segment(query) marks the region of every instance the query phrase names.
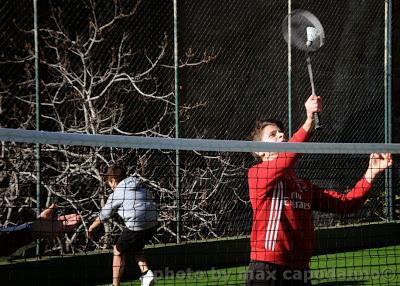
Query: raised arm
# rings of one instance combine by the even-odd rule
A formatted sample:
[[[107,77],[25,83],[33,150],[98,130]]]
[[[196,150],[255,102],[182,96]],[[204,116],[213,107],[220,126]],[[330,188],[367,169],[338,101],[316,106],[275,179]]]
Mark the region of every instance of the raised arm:
[[[321,112],[322,108],[322,104],[320,96],[315,95],[311,95],[307,100],[305,104],[306,112],[306,119],[302,127],[306,132],[311,132],[313,128],[314,124],[313,115],[316,112]]]
[[[273,152],[259,152],[258,155],[262,158],[263,162],[249,169],[248,177],[249,179],[249,187],[256,190],[258,196],[263,196],[266,191],[267,185],[271,184],[295,164],[298,154],[291,152],[271,153]],[[313,113],[321,111],[321,98],[315,95],[311,95],[305,103],[306,113],[306,120],[302,126],[293,136],[288,142],[305,142],[309,140],[313,124]],[[272,140],[268,140],[268,134],[263,134],[264,142],[284,142],[284,137],[282,131],[279,131]]]

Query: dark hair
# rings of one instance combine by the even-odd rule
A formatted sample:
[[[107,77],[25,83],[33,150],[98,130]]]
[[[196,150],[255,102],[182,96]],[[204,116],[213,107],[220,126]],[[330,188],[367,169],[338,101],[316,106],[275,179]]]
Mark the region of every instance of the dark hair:
[[[282,131],[284,130],[284,126],[282,122],[278,120],[272,119],[262,119],[256,121],[255,127],[252,132],[251,135],[251,140],[256,141],[261,141],[262,131],[266,126],[270,125],[274,125],[276,126]]]
[[[108,180],[115,179],[117,183],[121,182],[123,180],[127,177],[126,170],[122,166],[114,164],[114,165],[109,166],[106,174],[104,178],[104,180],[107,184]]]

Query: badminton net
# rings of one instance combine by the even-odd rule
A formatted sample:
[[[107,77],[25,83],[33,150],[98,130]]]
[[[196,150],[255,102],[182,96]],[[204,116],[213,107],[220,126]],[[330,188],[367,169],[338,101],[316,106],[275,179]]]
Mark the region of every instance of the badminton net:
[[[303,153],[294,168],[299,177],[306,178],[316,185],[345,193],[363,176],[367,167],[370,153],[385,153],[400,154],[399,144],[327,143],[268,143],[241,141],[160,138],[102,135],[73,134],[0,128],[1,154],[0,161],[1,197],[1,226],[6,227],[29,221],[33,215],[39,199],[42,208],[55,201],[59,206],[59,213],[79,212],[84,220],[72,237],[66,237],[67,251],[78,253],[110,247],[121,232],[123,223],[117,219],[109,221],[95,242],[86,238],[86,229],[95,218],[110,193],[102,180],[110,164],[119,164],[123,166],[154,194],[159,213],[159,227],[151,243],[161,245],[178,242],[204,242],[219,239],[249,237],[252,225],[252,214],[247,179],[247,170],[256,163],[252,153],[262,151]],[[387,246],[395,244],[386,233],[366,232],[368,236],[357,242],[357,232],[347,231],[348,245],[343,237],[331,229],[366,227],[370,230],[388,222],[400,210],[396,200],[398,185],[398,167],[397,163],[377,178],[372,191],[363,207],[351,214],[337,214],[313,212],[314,222],[317,229],[317,254],[328,254],[374,246],[380,241],[379,246]],[[60,252],[60,246],[54,241],[43,249],[45,255]],[[315,267],[320,270],[328,269],[327,263],[333,259],[322,259],[312,260]],[[40,197],[36,193],[38,178],[37,161],[40,161]],[[372,259],[364,253],[356,259]],[[227,255],[227,253],[209,253],[206,255]],[[248,247],[242,250],[248,255]],[[336,262],[341,265],[339,255]]]

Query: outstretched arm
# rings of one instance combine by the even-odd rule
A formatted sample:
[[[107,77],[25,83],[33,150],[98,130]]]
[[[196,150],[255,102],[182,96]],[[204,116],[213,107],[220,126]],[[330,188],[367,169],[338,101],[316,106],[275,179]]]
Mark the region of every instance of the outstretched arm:
[[[53,204],[41,213],[36,221],[16,226],[0,229],[0,256],[5,256],[13,253],[21,247],[30,243],[35,239],[42,238],[54,238],[66,232],[72,231],[77,226],[81,220],[80,216],[76,214],[71,214],[58,217],[54,217],[54,213],[57,208],[56,204]]]
[[[372,183],[375,178],[382,172],[389,167],[391,167],[393,163],[392,156],[390,153],[372,153],[370,156],[369,165],[367,170],[365,174],[365,179],[370,183]]]
[[[33,238],[53,238],[58,236],[66,232],[72,231],[77,225],[81,221],[81,217],[76,214],[70,214],[57,217],[54,217],[54,214],[58,206],[54,204],[52,204],[40,214],[37,220],[32,223],[32,232]]]
[[[313,206],[315,210],[337,213],[348,213],[353,212],[360,208],[364,203],[372,187],[372,183],[376,177],[393,163],[391,154],[387,153],[374,153],[370,155],[369,166],[363,178],[357,182],[354,188],[349,192],[345,194],[341,194],[333,190],[315,190],[314,201]]]
[[[93,238],[94,233],[95,229],[103,223],[107,222],[111,216],[122,204],[124,200],[124,194],[123,190],[119,189],[117,189],[109,196],[106,203],[102,208],[100,211],[98,216],[94,222],[93,222],[89,228],[87,233],[90,238]]]

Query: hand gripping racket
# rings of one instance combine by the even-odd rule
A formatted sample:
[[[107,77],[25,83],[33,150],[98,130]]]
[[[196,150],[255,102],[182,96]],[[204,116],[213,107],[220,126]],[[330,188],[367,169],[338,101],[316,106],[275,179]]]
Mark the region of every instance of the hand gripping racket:
[[[291,14],[286,16],[282,24],[282,30],[283,36],[286,42],[289,42],[289,31],[290,33],[290,45],[300,50],[305,52],[308,71],[311,87],[312,94],[315,95],[315,89],[312,68],[310,54],[310,52],[314,52],[323,46],[325,39],[325,35],[324,30],[318,18],[308,11],[300,9],[295,9]],[[319,112],[315,112],[314,117],[315,129],[322,129]],[[289,25],[289,16],[290,18],[290,28]]]

